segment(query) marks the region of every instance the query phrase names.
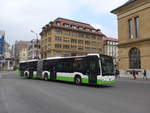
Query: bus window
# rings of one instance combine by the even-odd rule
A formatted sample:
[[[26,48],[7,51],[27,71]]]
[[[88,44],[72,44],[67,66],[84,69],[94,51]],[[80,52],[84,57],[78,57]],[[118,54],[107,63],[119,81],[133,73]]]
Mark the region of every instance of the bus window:
[[[100,73],[99,65],[97,64],[99,64],[98,61],[91,61],[90,64],[90,71],[93,73],[99,75],[97,74],[101,74]]]
[[[103,75],[105,76],[106,75],[114,75],[114,68],[113,61],[111,57],[105,56],[103,55],[101,58],[102,74]]]
[[[61,61],[60,63],[58,63],[56,67],[58,73],[59,72],[64,72],[64,65]]]
[[[85,75],[86,75],[88,68],[88,63],[86,59],[82,58],[75,58],[73,64],[73,71],[75,72],[79,72]]]

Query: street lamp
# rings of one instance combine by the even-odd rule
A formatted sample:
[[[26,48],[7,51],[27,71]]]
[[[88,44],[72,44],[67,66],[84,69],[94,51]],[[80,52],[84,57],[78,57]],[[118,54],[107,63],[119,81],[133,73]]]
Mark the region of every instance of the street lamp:
[[[38,48],[38,34],[34,31],[32,30],[30,31],[36,35],[36,39],[37,39],[36,41],[35,39],[36,43],[37,50]],[[34,58],[39,58],[38,54],[34,49],[34,47],[32,47],[33,49],[33,55],[34,53],[33,58],[36,59]]]
[[[38,39],[38,34],[32,30],[30,31],[35,34],[37,39]]]

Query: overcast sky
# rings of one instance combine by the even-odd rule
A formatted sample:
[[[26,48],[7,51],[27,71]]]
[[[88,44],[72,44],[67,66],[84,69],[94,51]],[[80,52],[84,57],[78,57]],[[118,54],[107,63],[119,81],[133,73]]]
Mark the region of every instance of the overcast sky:
[[[6,35],[6,41],[12,44],[17,40],[30,40],[36,37],[35,36],[34,34],[29,31],[33,30],[39,34],[41,32],[41,28],[46,24],[52,21],[58,17],[61,17],[71,19],[82,22],[88,23],[102,30],[103,33],[110,37],[116,37],[117,39],[117,17],[109,12],[126,2],[128,0],[0,0],[0,30],[4,30]]]

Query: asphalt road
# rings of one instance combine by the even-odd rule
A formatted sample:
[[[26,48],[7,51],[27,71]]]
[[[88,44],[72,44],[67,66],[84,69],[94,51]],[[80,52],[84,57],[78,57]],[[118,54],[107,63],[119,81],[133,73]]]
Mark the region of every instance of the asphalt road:
[[[0,75],[0,113],[150,113],[150,81],[144,81],[124,80],[120,80],[115,84],[111,86],[105,86],[93,87],[84,85],[82,86],[77,86],[72,84],[59,82],[54,82],[38,80],[30,80],[26,79],[16,78],[15,74],[10,74]]]

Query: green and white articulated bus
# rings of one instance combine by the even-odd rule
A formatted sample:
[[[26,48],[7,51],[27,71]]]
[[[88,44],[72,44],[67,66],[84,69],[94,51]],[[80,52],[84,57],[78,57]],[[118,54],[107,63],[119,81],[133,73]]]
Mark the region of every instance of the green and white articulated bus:
[[[39,60],[34,60],[24,61],[20,62],[19,74],[21,77],[30,78],[34,78],[48,80],[59,80],[63,81],[72,82],[76,84],[80,85],[84,83],[94,85],[105,85],[114,83],[116,81],[114,71],[114,66],[112,57],[100,54],[90,54],[82,56],[62,57],[53,57],[45,59]]]

